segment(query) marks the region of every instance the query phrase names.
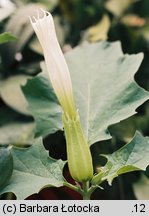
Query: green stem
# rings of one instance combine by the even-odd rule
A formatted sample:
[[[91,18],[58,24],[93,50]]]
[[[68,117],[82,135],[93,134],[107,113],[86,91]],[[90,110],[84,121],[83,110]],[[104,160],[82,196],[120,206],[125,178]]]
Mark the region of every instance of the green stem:
[[[90,197],[91,193],[89,193],[89,181],[84,182],[82,183],[83,191],[82,192],[83,200],[90,200]]]
[[[96,190],[97,186],[91,186],[88,191],[88,192],[90,195]]]
[[[90,188],[89,184],[89,181],[83,182],[82,185],[82,190],[80,186],[81,185],[73,185],[69,183],[66,181],[62,184],[65,186],[77,192],[82,195],[84,201],[85,200],[90,200],[90,197],[91,195],[97,187],[98,186],[91,186]]]
[[[65,186],[81,194],[82,194],[81,188],[77,186],[71,184],[65,181],[63,184]]]

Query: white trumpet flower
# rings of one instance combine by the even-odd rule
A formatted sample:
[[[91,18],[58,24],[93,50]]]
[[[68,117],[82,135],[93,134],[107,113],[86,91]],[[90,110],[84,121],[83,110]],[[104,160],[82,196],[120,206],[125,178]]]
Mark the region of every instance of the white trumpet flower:
[[[42,10],[44,16],[40,17],[38,12],[37,18],[33,17],[32,19],[30,18],[31,23],[34,30],[38,38],[43,50],[46,64],[49,78],[51,82],[58,99],[62,107],[63,111],[73,118],[76,114],[76,109],[73,96],[72,85],[68,67],[66,63],[65,59],[58,42],[56,34],[53,20],[52,15],[48,12]]]
[[[30,21],[43,49],[45,59],[48,73],[49,77],[58,99],[63,109],[63,113],[62,117],[64,128],[65,133],[67,150],[68,164],[70,172],[72,176],[76,181],[83,182],[90,180],[93,176],[93,172],[92,159],[90,151],[89,146],[82,130],[79,115],[76,109],[75,102],[74,102],[72,86],[69,70],[62,52],[57,39],[54,24],[53,19],[50,13],[43,11],[43,15],[41,18],[38,13],[37,18],[33,17]]]

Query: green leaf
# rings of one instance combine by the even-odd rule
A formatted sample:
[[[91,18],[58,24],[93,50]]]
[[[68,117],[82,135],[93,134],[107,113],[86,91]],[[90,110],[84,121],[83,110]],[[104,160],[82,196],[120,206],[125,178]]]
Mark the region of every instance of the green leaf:
[[[149,98],[149,93],[138,86],[134,80],[134,75],[140,66],[142,59],[142,54],[134,55],[123,55],[119,41],[115,43],[101,42],[93,44],[84,43],[83,45],[79,46],[66,54],[66,60],[70,71],[74,92],[75,99],[80,116],[82,127],[90,145],[100,140],[110,139],[111,137],[107,129],[111,125],[121,121],[136,113],[136,108]],[[53,118],[53,124],[49,125],[50,112],[49,109],[41,109],[42,103],[46,107],[50,107],[50,95],[51,89],[46,78],[37,77],[32,83],[37,82],[39,85],[35,84],[33,88],[30,84],[30,92],[34,90],[34,95],[28,99],[28,92],[27,99],[31,108],[30,110],[35,116],[35,107],[38,111],[38,117],[36,114],[36,121],[39,134],[40,135],[51,133],[51,129],[58,130],[55,126],[57,124],[61,125],[61,118],[59,114],[55,120],[55,124]],[[43,70],[47,75],[46,67],[42,65]],[[42,120],[39,121],[40,116],[42,116]],[[54,108],[58,109],[58,105]],[[38,88],[40,88],[40,93],[38,89]],[[41,131],[39,131],[41,127]]]
[[[49,157],[48,154],[44,148],[41,139],[37,139],[35,144],[28,148],[27,149],[12,147],[11,152],[13,157],[14,163],[14,168],[12,176],[10,180],[5,187],[0,192],[1,194],[7,192],[13,192],[17,197],[17,199],[23,199],[34,193],[36,193],[40,191],[43,187],[47,186],[51,186],[58,187],[63,185],[63,179],[62,170],[65,163],[66,162],[64,162],[60,160],[55,160]]]
[[[0,188],[2,188],[9,180],[12,174],[13,168],[13,161],[10,150],[8,149],[10,148],[0,147]]]
[[[102,180],[106,180],[106,178],[110,186],[114,178],[122,174],[133,171],[138,170],[145,170],[146,168],[149,164],[149,139],[148,137],[144,137],[138,132],[137,132],[132,140],[127,144],[115,152],[109,155],[102,155],[107,158],[108,161],[107,162],[103,169],[107,171],[105,176],[103,176]]]
[[[121,121],[136,113],[135,110],[140,105],[149,98],[149,93],[144,90],[138,86],[134,80],[134,75],[138,69],[141,63],[142,59],[142,54],[132,55],[124,55],[122,52],[121,47],[119,42],[114,43],[102,42],[101,43],[91,44],[86,43],[74,49],[73,51],[66,54],[66,59],[70,70],[73,86],[75,97],[81,120],[84,131],[90,145],[100,140],[105,140],[110,138],[107,128],[111,125]]]
[[[27,145],[32,144],[34,136],[35,124],[32,122],[15,122],[7,124],[6,124],[0,127],[0,144],[15,145]]]
[[[5,43],[16,40],[17,38],[12,35],[8,32],[7,32],[0,34],[0,44]]]
[[[63,129],[62,125],[61,116],[61,108],[57,101],[57,100],[52,88],[49,83],[47,79],[46,79],[40,75],[32,79],[28,80],[27,84],[23,87],[22,88],[27,100],[29,104],[28,110],[31,112],[36,122],[36,136],[45,136],[47,135]]]
[[[24,85],[29,77],[30,76],[24,75],[14,75],[16,76],[11,76],[8,78],[4,80],[0,81],[0,95],[4,102],[9,106],[15,110],[21,113],[28,115],[30,114],[28,110],[27,109],[28,104],[21,89],[21,85]]]
[[[111,134],[120,140],[126,143],[127,143],[133,139],[135,133],[137,130],[143,133],[144,133],[148,130],[149,126],[149,122],[145,115],[135,115],[130,117],[125,120],[124,120],[119,123],[115,124],[110,127],[109,128],[110,134]]]

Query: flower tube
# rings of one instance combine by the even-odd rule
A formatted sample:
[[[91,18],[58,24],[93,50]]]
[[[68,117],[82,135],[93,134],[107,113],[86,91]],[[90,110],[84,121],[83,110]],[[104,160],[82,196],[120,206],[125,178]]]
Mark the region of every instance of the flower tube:
[[[92,159],[89,147],[81,127],[79,115],[74,101],[72,85],[68,67],[66,63],[65,59],[58,42],[56,35],[53,19],[51,14],[47,12],[43,11],[43,17],[39,17],[39,12],[37,18],[33,17],[32,19],[30,18],[31,23],[34,30],[37,36],[42,47],[47,68],[49,78],[51,82],[58,99],[61,105],[63,111],[62,118],[63,121],[66,140],[67,153],[69,170],[73,178],[77,181],[82,182],[91,179],[93,174]]]

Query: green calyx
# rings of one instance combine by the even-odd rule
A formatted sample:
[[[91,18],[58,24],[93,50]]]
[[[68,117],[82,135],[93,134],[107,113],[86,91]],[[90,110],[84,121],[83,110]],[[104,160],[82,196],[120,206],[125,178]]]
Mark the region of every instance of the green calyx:
[[[65,135],[66,139],[67,150],[68,164],[71,176],[73,177],[73,179],[79,182],[84,182],[89,180],[92,179],[93,175],[93,170],[92,159],[89,146],[85,137],[82,130],[80,122],[79,114],[77,113],[75,118],[70,118],[70,116],[66,114],[68,113],[63,113],[62,118],[64,126]]]
[[[99,185],[104,181],[104,177],[105,177],[108,171],[108,169],[105,169],[104,167],[100,169],[99,173],[98,173],[95,175],[93,177],[91,181],[91,184],[95,186]]]

